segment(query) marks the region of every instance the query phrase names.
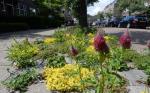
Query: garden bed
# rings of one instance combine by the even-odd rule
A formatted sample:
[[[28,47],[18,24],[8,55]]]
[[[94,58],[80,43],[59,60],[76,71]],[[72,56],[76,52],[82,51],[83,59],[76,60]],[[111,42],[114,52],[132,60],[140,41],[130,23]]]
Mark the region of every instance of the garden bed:
[[[38,81],[44,80],[46,86],[49,91],[72,92],[78,92],[97,91],[97,93],[105,93],[109,92],[116,93],[126,93],[126,88],[128,81],[124,78],[117,74],[118,71],[123,71],[131,69],[127,66],[127,62],[135,62],[136,66],[137,67],[146,71],[149,76],[149,58],[148,54],[142,55],[132,50],[125,48],[118,43],[119,40],[118,37],[111,35],[105,35],[104,38],[105,43],[107,43],[107,47],[102,47],[106,49],[101,51],[97,50],[93,44],[95,40],[94,38],[96,34],[96,29],[90,29],[88,34],[85,34],[80,28],[74,27],[72,28],[58,29],[52,37],[42,39],[38,39],[34,42],[30,42],[26,39],[20,42],[16,41],[16,40],[8,50],[8,59],[13,63],[13,67],[21,73],[17,74],[11,75],[11,78],[6,80],[3,84],[7,87],[15,91],[23,91],[30,85]],[[36,72],[27,74],[25,73],[35,71]],[[28,79],[21,78],[26,77],[27,75]],[[142,60],[138,59],[143,56]],[[149,85],[149,78],[147,83]],[[102,38],[104,37],[99,37]]]

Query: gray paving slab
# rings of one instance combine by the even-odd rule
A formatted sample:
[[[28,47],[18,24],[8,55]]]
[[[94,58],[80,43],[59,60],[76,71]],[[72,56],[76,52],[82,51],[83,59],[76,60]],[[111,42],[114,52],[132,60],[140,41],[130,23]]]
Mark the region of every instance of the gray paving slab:
[[[25,93],[53,93],[51,91],[47,90],[45,84],[43,83],[37,83],[39,84],[34,84],[28,87],[28,91]]]

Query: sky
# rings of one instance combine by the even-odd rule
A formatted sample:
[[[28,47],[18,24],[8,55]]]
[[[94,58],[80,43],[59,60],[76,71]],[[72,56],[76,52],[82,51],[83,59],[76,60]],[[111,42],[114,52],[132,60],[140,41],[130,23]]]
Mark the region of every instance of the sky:
[[[92,15],[96,15],[99,11],[103,11],[106,6],[114,1],[115,0],[99,0],[99,2],[97,2],[93,5],[95,6],[89,6],[88,9],[88,14]]]

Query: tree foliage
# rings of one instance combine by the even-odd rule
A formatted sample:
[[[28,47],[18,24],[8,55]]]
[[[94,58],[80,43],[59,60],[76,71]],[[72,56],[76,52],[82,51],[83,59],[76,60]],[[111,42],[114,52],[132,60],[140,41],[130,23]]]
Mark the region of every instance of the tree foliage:
[[[135,12],[138,11],[143,11],[146,7],[145,6],[145,2],[148,0],[117,0],[116,7],[120,10],[118,11],[123,11],[127,9],[128,11],[129,9],[129,13]]]
[[[47,15],[52,14],[53,15],[60,14],[60,12],[63,6],[63,2],[60,0],[35,0],[34,2],[38,7],[40,9],[40,13],[43,15]]]
[[[61,11],[61,9],[66,9],[72,12],[72,13],[75,17],[79,19],[79,25],[82,27],[87,27],[87,6],[90,5],[95,4],[93,3],[99,0],[36,0],[37,3],[42,6],[46,7],[51,10],[56,11]]]

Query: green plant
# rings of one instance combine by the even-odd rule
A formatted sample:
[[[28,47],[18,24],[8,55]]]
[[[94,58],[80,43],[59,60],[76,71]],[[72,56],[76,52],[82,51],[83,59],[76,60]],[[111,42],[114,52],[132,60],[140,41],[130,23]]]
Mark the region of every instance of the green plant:
[[[65,60],[64,56],[62,56],[58,54],[52,54],[54,55],[50,55],[46,60],[47,61],[46,66],[48,67],[52,67],[56,68],[61,67],[65,65]]]
[[[136,65],[139,69],[144,70],[149,76],[150,74],[150,56],[148,55],[142,55],[138,57],[139,58],[134,59],[134,61]]]
[[[124,61],[134,62],[139,56],[140,58],[140,54],[135,51],[136,50],[132,50],[128,49],[130,50],[125,50],[123,51],[123,55],[122,56]]]
[[[119,59],[117,59],[121,56],[116,56],[119,57],[115,60],[111,60],[114,58],[109,58],[110,55],[106,55],[109,57],[102,63],[103,69],[103,71],[102,73],[100,68],[101,61],[99,61],[99,57],[98,53],[94,53],[85,52],[81,53],[77,56],[76,61],[77,59],[77,64],[79,64],[84,67],[89,68],[95,71],[95,77],[90,79],[90,80],[83,81],[86,85],[87,83],[92,85],[95,91],[96,89],[98,93],[102,93],[101,88],[102,90],[102,87],[106,88],[103,90],[107,93],[125,93],[125,88],[123,87],[126,83],[125,79],[118,75],[117,72],[117,71],[121,69],[125,69],[126,65],[124,66],[122,63],[121,58]],[[103,72],[104,77],[105,78],[102,78],[102,77],[101,73],[102,74]],[[104,85],[100,85],[102,84],[105,79]],[[101,59],[103,58],[101,57],[100,57]],[[116,50],[118,51],[120,50]],[[116,52],[118,53],[120,52]]]
[[[107,73],[105,78],[106,78],[106,88],[108,89],[106,90],[107,92],[106,93],[125,93],[125,91],[126,89],[123,86],[125,86],[126,83],[126,80],[122,77],[115,73],[108,73],[108,74]],[[120,87],[118,88],[118,87]],[[104,93],[105,93],[105,92]]]
[[[81,66],[93,69],[99,66],[100,64],[100,62],[98,60],[98,54],[96,53],[92,53],[94,54],[87,52],[83,52],[79,54],[76,59],[78,60],[78,64],[82,65]]]
[[[53,36],[55,37],[57,42],[63,42],[67,39],[64,38],[66,37],[65,34],[66,33],[65,30],[61,29],[58,29],[54,34]]]
[[[23,91],[25,91],[28,85],[32,84],[34,81],[35,79],[36,81],[37,74],[35,70],[33,69],[31,70],[27,70],[22,72],[18,75],[16,75],[7,80],[2,82],[6,87],[16,91],[18,90]]]
[[[124,59],[123,60],[124,54],[123,56],[124,53],[122,49],[120,48],[113,48],[111,49],[110,58],[106,61],[109,61],[106,63],[110,65],[107,66],[111,66],[108,68],[111,70],[120,70],[118,71],[128,70],[127,64],[126,63]]]
[[[11,61],[15,63],[18,68],[25,68],[30,66],[30,67],[35,65],[36,59],[34,59],[34,55],[35,56],[38,54],[39,50],[37,46],[33,44],[32,44],[27,40],[29,39],[26,39],[20,42],[17,42],[15,39],[15,43],[12,44],[10,48],[8,48],[8,53],[6,54],[8,54],[7,58]]]
[[[67,49],[69,49],[70,46],[73,45],[82,52],[86,50],[85,49],[88,44],[88,39],[87,39],[85,34],[83,33],[81,28],[76,28],[73,27],[69,28],[59,29],[59,30],[55,32],[54,36],[56,39],[56,41],[62,48],[59,47],[58,50],[61,51],[60,49],[65,50],[67,52],[68,52]],[[57,44],[56,47],[58,47]]]

